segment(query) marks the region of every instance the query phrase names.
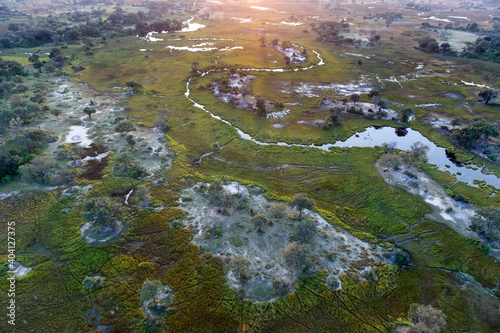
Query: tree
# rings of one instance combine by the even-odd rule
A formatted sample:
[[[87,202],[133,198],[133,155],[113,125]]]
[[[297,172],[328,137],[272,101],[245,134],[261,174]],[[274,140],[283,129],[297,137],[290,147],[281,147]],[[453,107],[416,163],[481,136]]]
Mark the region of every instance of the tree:
[[[16,93],[21,93],[25,96],[26,96],[26,92],[29,91],[29,86],[25,84],[21,84],[17,85],[17,86],[15,90]]]
[[[490,89],[486,89],[486,90],[480,92],[479,95],[486,104],[489,104],[490,101],[498,96],[498,93],[494,90]]]
[[[133,93],[134,94],[135,94],[139,91],[143,89],[143,86],[139,83],[135,81],[132,80],[125,83],[125,86],[131,88]]]
[[[54,160],[46,156],[36,156],[30,163],[20,167],[20,172],[24,180],[31,180],[42,183],[47,184],[51,184],[55,185],[69,182],[74,178],[75,174],[75,170],[65,170],[61,169],[60,165]]]
[[[191,72],[193,73],[197,73],[198,71],[199,66],[199,62],[192,62],[191,65]]]
[[[496,127],[492,124],[486,122],[482,120],[478,120],[473,123],[473,125],[468,128],[463,128],[452,134],[451,138],[461,144],[467,149],[470,149],[474,143],[488,140],[490,136],[491,137],[497,137],[500,133]]]
[[[164,109],[158,109],[157,111],[158,115],[153,124],[154,127],[162,133],[166,133],[170,128],[168,124],[167,116],[168,110]]]
[[[126,218],[126,211],[122,204],[112,200],[109,197],[100,197],[92,198],[85,203],[83,207],[83,212],[82,216],[85,221],[90,223],[96,227],[114,227],[121,221]]]
[[[355,106],[358,101],[359,103],[360,97],[360,95],[356,94],[352,94],[350,97],[350,98],[354,105]]]
[[[279,39],[277,38],[273,39],[271,42],[273,47],[276,47],[278,45],[279,41]]]
[[[36,54],[31,55],[28,59],[30,61],[28,62],[34,63],[39,62],[39,56]]]
[[[462,121],[460,117],[457,117],[453,119],[451,123],[452,127],[453,132],[455,129],[455,127],[460,126],[462,123]]]
[[[228,267],[234,274],[238,279],[239,281],[243,282],[251,278],[249,267],[251,264],[251,262],[243,257],[239,255],[234,257],[229,261]]]
[[[402,115],[401,114],[401,119],[403,123],[408,123],[410,119],[410,118],[414,116],[414,113],[412,109],[410,108],[406,108],[401,111]]]
[[[61,109],[53,108],[55,109],[51,109],[50,112],[52,115],[56,116],[56,118],[57,120],[62,113],[62,110]]]
[[[266,103],[264,99],[262,98],[257,98],[256,103],[256,110],[258,115],[266,115],[267,112],[266,107]]]
[[[250,219],[250,222],[256,227],[259,232],[263,232],[263,227],[269,224],[270,224],[270,222],[266,216],[262,214],[258,214],[256,215]]]
[[[151,204],[151,197],[148,188],[145,186],[139,186],[134,192],[133,200],[135,200],[139,208],[145,209],[149,209]]]
[[[302,217],[302,211],[305,209],[311,209],[315,206],[315,202],[313,199],[309,199],[306,194],[302,193],[299,193],[294,196],[289,202],[289,206],[294,207],[299,211],[299,217]]]
[[[291,61],[290,57],[285,55],[283,58],[283,61],[284,65],[288,66],[289,64],[290,66]]]
[[[133,167],[135,160],[131,152],[127,149],[116,156],[115,160],[117,164],[121,166],[124,170],[126,173],[132,167]]]
[[[283,203],[279,202],[280,203],[271,204],[269,208],[268,209],[268,213],[269,215],[277,220],[282,218],[286,216],[286,210],[287,206]]]
[[[419,141],[417,141],[411,146],[407,156],[409,165],[414,164],[418,164],[423,162],[426,160],[426,156],[427,152],[430,148]]]
[[[304,247],[300,245],[295,242],[289,244],[283,254],[284,256],[285,262],[287,266],[300,272],[306,271],[312,264],[310,256],[308,252]]]
[[[261,42],[261,47],[265,47],[267,42],[267,39],[265,37],[261,37],[259,40],[260,44]]]
[[[89,119],[91,119],[92,114],[95,114],[96,112],[97,111],[93,108],[89,107],[85,107],[83,111],[85,113],[88,115]]]
[[[496,241],[500,240],[500,209],[492,207],[485,208],[479,208],[476,215],[471,218],[471,229],[480,235],[484,238],[489,241]]]
[[[230,215],[232,211],[238,204],[238,202],[234,195],[226,192],[223,188],[221,184],[220,180],[216,180],[210,187],[208,192],[210,193],[209,199],[209,203],[213,206],[218,207],[217,211],[224,215]]]
[[[380,113],[382,109],[386,109],[388,106],[388,101],[383,98],[382,97],[381,95],[377,95],[372,98],[372,102],[378,106],[379,108],[378,112]]]
[[[290,41],[283,41],[281,47],[284,51],[285,50],[289,48],[291,48],[292,44]]]
[[[128,132],[135,131],[136,129],[132,121],[128,120],[125,120],[115,126],[115,131],[120,132],[127,134]]]
[[[413,303],[410,307],[408,314],[408,318],[411,323],[408,330],[405,332],[410,333],[438,333],[442,331],[446,326],[446,317],[441,310],[436,309],[430,305],[425,306],[425,305]]]
[[[292,239],[295,241],[299,241],[302,243],[308,243],[312,241],[316,235],[317,231],[317,227],[315,221],[310,219],[305,219],[298,221],[295,225],[295,226]]]
[[[136,142],[133,135],[127,135],[125,139],[126,139],[126,141],[130,146],[133,151],[134,145],[135,147]]]

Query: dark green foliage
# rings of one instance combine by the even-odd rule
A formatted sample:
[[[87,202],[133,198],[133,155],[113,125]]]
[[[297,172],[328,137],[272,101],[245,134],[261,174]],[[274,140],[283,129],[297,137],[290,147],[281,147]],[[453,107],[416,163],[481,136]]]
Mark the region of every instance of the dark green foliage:
[[[133,90],[132,91],[134,94],[143,89],[143,86],[139,83],[135,81],[132,80],[125,83],[126,88],[127,87],[129,87]]]
[[[498,93],[494,90],[490,89],[486,89],[486,90],[480,92],[479,95],[486,104],[489,104],[490,101],[498,96]]]
[[[136,140],[135,140],[133,135],[127,135],[125,139],[126,139],[126,141],[130,146],[133,149],[136,143]]]
[[[401,111],[401,121],[404,123],[408,123],[411,117],[414,116],[414,112],[413,111],[411,108],[406,108]]]
[[[311,209],[315,206],[315,202],[313,199],[309,199],[306,194],[302,193],[299,193],[294,196],[289,202],[289,206],[295,207],[299,212],[299,216],[301,217],[302,215],[302,211],[305,209]]]
[[[429,150],[429,147],[418,141],[413,144],[408,152],[409,153],[405,156],[409,164],[417,165],[418,164],[425,162],[427,159],[426,155],[428,150]]]
[[[30,163],[22,166],[19,169],[23,179],[42,183],[55,185],[67,183],[74,179],[76,175],[74,169],[63,169],[60,164],[46,156],[36,156]]]
[[[96,112],[95,108],[89,107],[85,107],[83,111],[84,113],[88,115],[89,119],[91,119],[92,114],[95,114]]]
[[[262,98],[258,98],[256,102],[256,113],[259,115],[266,115],[267,112],[266,107],[266,103],[264,99]]]
[[[476,232],[486,240],[491,242],[495,242],[500,240],[500,209],[492,207],[485,208],[480,208],[475,216],[471,217],[471,229]]]
[[[139,164],[137,164],[130,150],[131,149],[126,149],[126,150],[118,154],[115,159],[117,166],[115,170],[118,176],[127,176],[131,178],[136,179],[142,178],[146,176],[147,172],[143,166]]]
[[[116,125],[114,129],[118,132],[127,133],[133,131],[137,130],[136,129],[133,122],[129,120],[126,120]]]
[[[266,216],[262,214],[258,214],[256,215],[250,219],[250,222],[256,227],[259,232],[263,232],[263,228],[268,225],[270,224],[270,222]]]
[[[500,62],[500,34],[498,31],[486,32],[486,36],[478,38],[474,43],[470,43],[460,55],[461,57],[474,58],[496,62]]]
[[[405,252],[398,248],[399,249],[396,249],[394,256],[394,263],[399,266],[402,266],[406,264],[407,262],[407,256],[406,252]]]
[[[294,242],[289,244],[284,252],[285,263],[291,268],[299,272],[303,272],[307,270],[311,267],[312,263],[310,255],[304,246],[298,244]]]
[[[479,120],[474,122],[471,126],[467,128],[463,128],[453,134],[452,134],[451,138],[456,141],[467,149],[471,149],[475,143],[485,142],[487,140],[491,137],[496,137],[500,135],[500,131],[492,124],[488,123],[483,120]]]
[[[224,215],[231,215],[233,209],[234,209],[238,206],[238,202],[235,196],[228,193],[223,189],[221,182],[217,180],[210,185],[209,191],[209,201],[210,205],[218,207],[218,212]]]
[[[231,271],[232,271],[236,278],[242,282],[247,280],[251,278],[249,267],[251,264],[251,262],[241,256],[234,256],[229,262],[228,266]]]
[[[98,197],[96,198],[92,198],[84,204],[83,208],[83,212],[82,216],[85,221],[91,223],[95,227],[115,227],[118,222],[122,222],[126,217],[126,211],[122,204],[116,202],[107,197]]]
[[[293,241],[298,241],[302,243],[308,243],[313,240],[317,233],[317,227],[315,221],[311,219],[302,219],[295,223],[292,237],[291,237]]]

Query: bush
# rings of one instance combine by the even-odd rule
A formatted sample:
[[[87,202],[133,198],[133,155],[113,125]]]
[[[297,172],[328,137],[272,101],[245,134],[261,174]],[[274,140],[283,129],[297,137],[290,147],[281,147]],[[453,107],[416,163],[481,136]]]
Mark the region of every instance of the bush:
[[[250,221],[257,229],[259,232],[263,232],[263,227],[270,224],[270,222],[266,216],[262,214],[258,214],[251,218]]]
[[[308,252],[304,247],[300,245],[295,242],[289,244],[284,252],[284,257],[286,265],[290,268],[298,271],[303,272],[307,270],[311,267],[312,263],[310,256]]]
[[[317,231],[316,221],[309,219],[304,220],[300,220],[294,225],[294,229],[292,237],[292,240],[301,242],[302,243],[310,243],[316,235]]]
[[[284,218],[286,216],[286,212],[287,206],[283,203],[274,203],[276,204],[271,204],[269,208],[268,209],[268,214],[276,220]]]

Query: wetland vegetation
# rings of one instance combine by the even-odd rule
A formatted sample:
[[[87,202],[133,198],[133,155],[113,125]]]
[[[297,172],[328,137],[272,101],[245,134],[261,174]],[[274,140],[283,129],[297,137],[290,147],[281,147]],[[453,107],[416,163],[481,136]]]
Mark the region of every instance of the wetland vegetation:
[[[92,1],[54,2],[21,0],[0,6],[0,281],[0,308],[8,308],[9,275],[16,276],[16,326],[1,310],[0,332],[493,332],[500,331],[500,185],[499,10],[495,1],[422,3],[407,1],[256,2],[202,1]],[[7,248],[11,220],[15,223],[15,261]]]

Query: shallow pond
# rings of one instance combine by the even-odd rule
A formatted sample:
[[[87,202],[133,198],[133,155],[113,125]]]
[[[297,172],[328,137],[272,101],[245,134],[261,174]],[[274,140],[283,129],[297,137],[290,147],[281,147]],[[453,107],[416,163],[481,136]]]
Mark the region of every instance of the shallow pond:
[[[469,169],[464,166],[454,164],[448,156],[445,148],[439,147],[425,137],[420,132],[410,129],[401,130],[388,127],[371,127],[362,132],[355,135],[343,142],[337,142],[332,146],[339,147],[371,147],[380,146],[384,143],[388,143],[395,142],[398,149],[409,150],[414,143],[419,141],[430,148],[427,154],[429,163],[436,164],[440,169],[449,171],[456,174],[461,172],[461,175],[457,175],[457,180],[465,182],[472,185],[474,179],[484,180],[488,183],[498,188],[500,187],[500,180],[494,175],[487,175],[481,172],[480,167],[477,170]]]

